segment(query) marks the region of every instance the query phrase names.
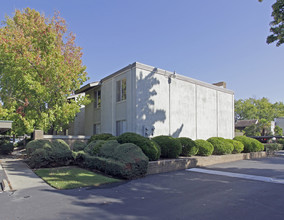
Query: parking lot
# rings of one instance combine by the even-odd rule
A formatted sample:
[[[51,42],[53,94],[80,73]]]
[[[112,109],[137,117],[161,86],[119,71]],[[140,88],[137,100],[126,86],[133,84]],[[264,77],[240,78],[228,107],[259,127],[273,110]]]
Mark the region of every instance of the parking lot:
[[[72,190],[55,190],[48,187],[38,187],[12,192],[5,192],[1,194],[0,219],[91,219],[244,219],[283,219],[284,213],[284,185],[280,183],[261,181],[261,179],[253,179],[209,173],[195,172],[184,170],[180,171],[148,176],[144,178],[125,182],[121,184],[95,188],[87,188]],[[246,160],[229,163],[220,164],[203,168],[202,170],[216,171],[244,175],[270,178],[278,180],[284,180],[284,157],[275,157],[255,160]]]

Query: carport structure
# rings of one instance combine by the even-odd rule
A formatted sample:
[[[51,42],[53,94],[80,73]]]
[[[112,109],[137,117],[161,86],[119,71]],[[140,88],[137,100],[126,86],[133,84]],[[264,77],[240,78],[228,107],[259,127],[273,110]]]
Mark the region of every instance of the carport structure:
[[[8,121],[0,120],[0,134],[1,134],[11,129],[12,127],[12,121]]]

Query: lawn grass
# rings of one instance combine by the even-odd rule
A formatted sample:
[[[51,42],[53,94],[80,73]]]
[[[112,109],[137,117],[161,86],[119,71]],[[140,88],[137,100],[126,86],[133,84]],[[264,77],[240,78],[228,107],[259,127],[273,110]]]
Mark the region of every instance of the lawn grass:
[[[61,167],[57,168],[46,168],[35,170],[35,173],[50,185],[53,187],[57,189],[70,189],[82,187],[93,186],[99,186],[103,184],[119,182],[121,180],[113,178],[107,177],[103,175],[96,173],[83,169],[76,167]]]

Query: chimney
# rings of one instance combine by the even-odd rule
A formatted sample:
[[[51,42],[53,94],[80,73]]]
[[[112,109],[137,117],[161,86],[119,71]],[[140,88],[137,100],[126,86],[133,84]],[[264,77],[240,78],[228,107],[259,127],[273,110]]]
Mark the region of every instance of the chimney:
[[[220,87],[226,88],[226,82],[220,82],[216,83],[213,83],[213,85]]]

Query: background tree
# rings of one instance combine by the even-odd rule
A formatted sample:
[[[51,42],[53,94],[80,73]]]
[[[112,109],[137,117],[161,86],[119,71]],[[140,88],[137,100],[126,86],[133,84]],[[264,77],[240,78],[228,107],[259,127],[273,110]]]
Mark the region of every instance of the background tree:
[[[284,116],[284,106],[283,102],[277,102],[273,104],[269,102],[268,98],[264,98],[258,99],[251,98],[247,99],[243,99],[235,100],[235,118],[238,120],[260,119],[265,119],[268,121],[273,121],[274,119],[275,118]]]
[[[272,6],[273,11],[272,14],[273,19],[274,19],[270,24],[271,27],[270,30],[273,34],[269,35],[267,38],[267,42],[268,44],[272,43],[276,41],[276,46],[279,46],[284,43],[284,0],[277,0]]]
[[[86,104],[87,98],[83,97],[76,101],[67,102],[67,97],[80,87],[87,78],[87,74],[81,60],[82,55],[81,48],[75,45],[75,35],[67,31],[66,21],[56,13],[52,18],[48,18],[36,11],[27,8],[22,11],[16,9],[14,17],[6,17],[0,30],[0,98],[3,104],[2,109],[5,109],[6,115],[0,113],[0,117],[14,121],[13,126],[13,130],[18,134],[30,133],[35,129],[42,129],[46,131],[51,128],[55,130],[61,130],[73,119],[80,108],[80,104]]]

